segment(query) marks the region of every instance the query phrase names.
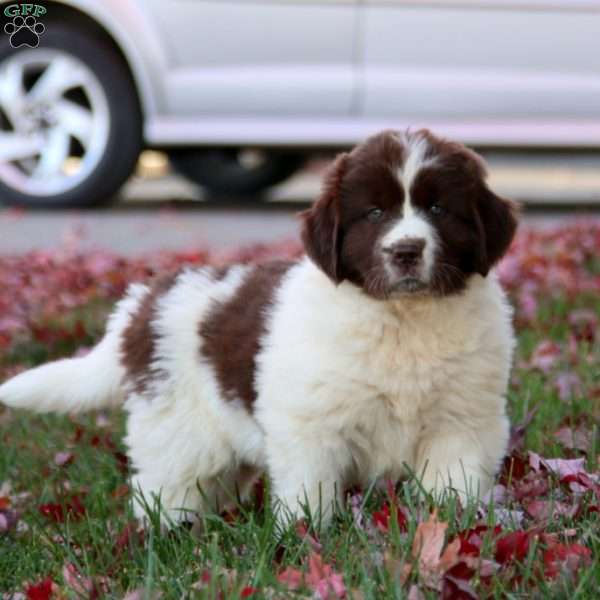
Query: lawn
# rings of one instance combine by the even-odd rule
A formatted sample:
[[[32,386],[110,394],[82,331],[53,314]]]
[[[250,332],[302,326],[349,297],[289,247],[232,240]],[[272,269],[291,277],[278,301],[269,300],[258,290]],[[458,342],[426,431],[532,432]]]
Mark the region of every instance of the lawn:
[[[598,423],[600,403],[600,222],[538,232],[522,230],[499,271],[514,304],[519,343],[509,393],[509,408],[513,426],[510,452],[492,495],[477,505],[461,506],[451,499],[437,506],[432,499],[417,501],[406,486],[380,481],[370,489],[348,491],[347,503],[329,530],[321,531],[307,519],[281,533],[275,528],[269,504],[268,481],[257,487],[254,500],[227,514],[206,517],[201,539],[182,528],[164,536],[155,524],[143,531],[132,517],[127,461],[122,441],[124,416],[119,412],[72,417],[38,416],[0,409],[0,598],[9,598],[235,598],[448,598],[507,597],[598,598],[600,586],[600,477]],[[205,252],[151,256],[130,261],[101,252],[82,254],[69,250],[0,259],[0,381],[24,368],[89,347],[101,335],[104,318],[129,281],[144,279],[182,264],[218,263],[298,254],[294,243],[218,255]]]

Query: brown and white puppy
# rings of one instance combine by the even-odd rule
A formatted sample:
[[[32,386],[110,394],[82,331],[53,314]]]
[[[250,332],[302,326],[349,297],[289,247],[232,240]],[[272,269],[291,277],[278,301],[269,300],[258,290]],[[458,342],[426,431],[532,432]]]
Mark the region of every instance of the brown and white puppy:
[[[327,173],[322,197],[303,215],[302,237],[308,256],[298,261],[185,270],[152,286],[133,285],[110,319],[105,337],[87,357],[58,361],[21,374],[0,387],[0,400],[11,406],[44,410],[71,411],[124,403],[129,414],[126,440],[134,470],[133,485],[150,504],[158,496],[167,515],[175,521],[186,520],[247,490],[256,475],[266,471],[286,515],[299,515],[304,502],[327,517],[344,488],[385,476],[397,480],[410,470],[421,476],[423,487],[438,492],[451,488],[463,496],[487,492],[506,448],[508,435],[505,396],[514,342],[510,308],[491,268],[509,247],[516,228],[515,207],[487,188],[483,163],[475,153],[423,130],[412,133],[382,132],[337,158]]]

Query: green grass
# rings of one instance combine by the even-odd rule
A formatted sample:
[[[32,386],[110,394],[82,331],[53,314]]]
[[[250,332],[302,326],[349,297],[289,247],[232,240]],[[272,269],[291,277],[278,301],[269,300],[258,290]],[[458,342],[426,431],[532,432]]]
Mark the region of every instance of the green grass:
[[[309,590],[289,591],[277,581],[277,575],[287,566],[302,568],[311,550],[309,541],[298,536],[293,526],[287,532],[277,532],[268,500],[261,509],[251,504],[241,507],[233,521],[217,516],[205,516],[205,529],[200,539],[181,529],[164,536],[156,525],[143,535],[132,534],[128,542],[116,541],[133,521],[130,494],[123,493],[127,478],[114,452],[122,452],[123,416],[120,412],[107,414],[106,422],[98,424],[95,415],[72,418],[33,415],[0,410],[0,482],[11,482],[14,494],[29,494],[18,501],[24,527],[0,537],[0,592],[24,591],[26,585],[51,576],[67,598],[78,595],[63,582],[63,565],[73,563],[84,576],[94,578],[108,597],[122,598],[128,590],[143,589],[146,599],[159,591],[163,598],[239,598],[245,585],[258,589],[253,597],[281,598],[312,594]],[[431,498],[420,504],[405,488],[399,488],[399,502],[411,512],[406,533],[393,524],[387,534],[357,527],[349,508],[341,512],[332,527],[317,534],[323,559],[342,575],[350,598],[405,598],[412,583],[420,582],[416,566],[403,586],[393,565],[411,561],[412,540],[418,522],[423,521],[434,504]],[[582,342],[578,345],[578,360],[566,361],[554,371],[568,370],[580,376],[582,392],[568,401],[561,400],[551,384],[551,377],[529,368],[515,368],[516,383],[509,391],[509,408],[512,421],[519,423],[532,409],[538,409],[526,432],[525,447],[548,457],[577,456],[559,445],[551,435],[565,419],[581,419],[590,429],[600,412],[600,348],[597,338],[594,344]],[[552,581],[541,575],[543,540],[533,534],[528,556],[505,567],[484,584],[476,575],[470,583],[482,597],[597,598],[600,587],[600,517],[596,511],[583,516],[556,518],[540,527],[539,532],[558,533],[561,541],[576,540],[591,549],[594,562],[581,568],[575,576],[562,575]],[[24,338],[0,359],[0,371],[18,363],[29,365],[71,352],[78,343],[88,343],[97,335],[104,308],[95,306],[77,316],[85,320],[86,339],[69,339],[48,345]],[[516,364],[529,357],[540,340],[551,339],[566,346],[569,333],[566,316],[575,304],[562,300],[551,300],[542,307],[538,320],[520,331]],[[87,511],[82,519],[56,523],[39,513],[38,507],[72,493],[81,493]],[[461,509],[451,500],[439,506],[439,518],[449,523],[447,539],[479,522],[474,505]],[[365,492],[362,509],[367,522],[387,498],[384,492],[374,489]],[[74,463],[61,468],[54,463],[55,453],[67,450],[74,453]],[[576,305],[591,308],[600,316],[600,301],[592,296],[580,296]],[[598,443],[587,454],[587,470],[598,473]],[[72,331],[75,317],[69,315],[51,326]],[[438,597],[438,592],[420,586],[425,597]],[[583,501],[585,507],[599,502],[588,494]],[[489,539],[482,555],[494,557]],[[493,510],[486,518],[490,526],[496,524]],[[572,538],[562,537],[568,529],[576,530]],[[549,497],[560,492],[556,481]]]

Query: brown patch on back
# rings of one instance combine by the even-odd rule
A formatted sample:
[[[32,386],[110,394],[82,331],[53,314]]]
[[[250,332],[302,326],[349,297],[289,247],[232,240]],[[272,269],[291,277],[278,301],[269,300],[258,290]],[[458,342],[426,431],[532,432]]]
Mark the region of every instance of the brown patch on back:
[[[229,400],[240,399],[250,411],[256,398],[254,383],[256,359],[261,347],[261,339],[266,330],[266,312],[272,302],[275,291],[284,275],[294,263],[287,261],[275,261],[258,265],[249,273],[232,298],[223,303],[217,303],[199,327],[202,355],[208,359],[214,369],[223,395]]]
[[[155,335],[150,324],[155,316],[157,300],[167,292],[175,283],[178,273],[173,273],[159,277],[142,300],[136,313],[132,316],[128,325],[122,334],[121,351],[121,361],[127,372],[128,377],[134,382],[134,388],[136,392],[143,393],[152,375],[150,367],[155,347]]]

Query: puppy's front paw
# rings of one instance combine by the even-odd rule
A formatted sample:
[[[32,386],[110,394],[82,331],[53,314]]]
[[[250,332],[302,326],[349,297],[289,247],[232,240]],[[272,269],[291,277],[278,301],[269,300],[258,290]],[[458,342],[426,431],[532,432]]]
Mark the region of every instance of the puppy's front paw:
[[[421,491],[432,495],[435,500],[442,501],[452,495],[457,495],[463,506],[484,496],[491,486],[493,481],[491,477],[486,476],[472,467],[465,467],[461,462],[456,464],[432,465],[428,464],[419,482],[418,486]]]

